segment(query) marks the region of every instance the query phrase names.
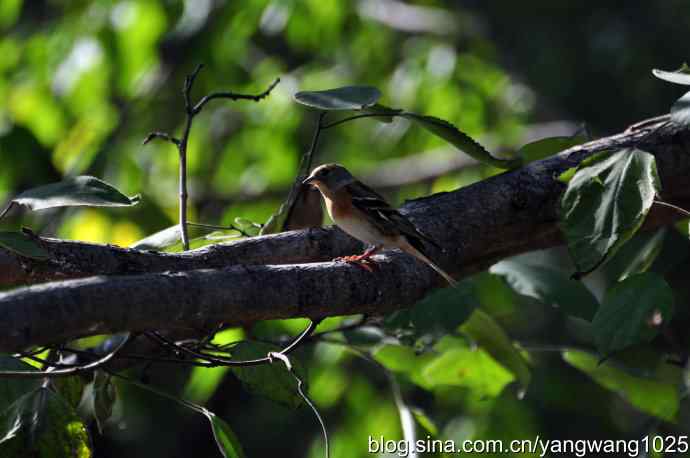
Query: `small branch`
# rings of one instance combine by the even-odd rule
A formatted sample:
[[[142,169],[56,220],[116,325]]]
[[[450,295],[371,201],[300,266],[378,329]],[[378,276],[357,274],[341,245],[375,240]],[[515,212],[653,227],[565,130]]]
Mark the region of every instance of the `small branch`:
[[[203,64],[199,64],[191,74],[186,77],[182,92],[185,106],[186,120],[181,140],[164,132],[153,132],[148,135],[142,144],[146,144],[156,138],[169,141],[177,146],[179,157],[179,223],[181,239],[184,251],[189,251],[189,241],[187,215],[188,194],[187,185],[187,148],[194,117],[201,112],[204,106],[212,99],[221,98],[233,100],[245,99],[259,101],[268,96],[280,80],[276,79],[265,91],[257,95],[246,95],[229,92],[219,92],[210,94],[202,98],[196,105],[192,105],[191,94],[194,83],[199,73],[203,69]]]
[[[214,99],[229,99],[234,101],[239,100],[251,100],[257,102],[268,96],[280,81],[280,78],[276,78],[266,90],[259,94],[255,95],[239,94],[231,92],[218,92],[210,94],[204,97],[194,106],[193,110],[195,114],[199,113],[201,111],[205,104]]]
[[[211,229],[222,230],[233,230],[239,232],[242,236],[249,237],[253,236],[242,229],[232,224],[227,226],[207,224],[205,223],[188,222],[189,226],[199,227]]]
[[[323,130],[331,128],[350,121],[362,118],[377,117],[392,117],[397,116],[403,112],[397,113],[392,112],[390,113],[370,113],[355,115],[338,120],[322,126]]]
[[[90,372],[103,366],[115,357],[130,341],[130,336],[128,333],[117,346],[114,350],[102,357],[90,363],[67,368],[43,371],[0,371],[0,378],[47,378],[66,377],[80,374]]]
[[[667,207],[670,208],[687,217],[690,217],[690,211],[684,209],[678,206],[671,204],[667,202],[658,200],[654,200],[654,204]]]

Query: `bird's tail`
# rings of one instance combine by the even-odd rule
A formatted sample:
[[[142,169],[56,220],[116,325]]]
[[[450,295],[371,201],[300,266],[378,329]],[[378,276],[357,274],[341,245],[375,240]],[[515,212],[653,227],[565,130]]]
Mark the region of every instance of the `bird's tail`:
[[[442,269],[421,252],[413,246],[407,242],[406,242],[402,249],[420,260],[428,265],[446,280],[449,284],[451,286],[455,288],[458,287],[458,282]]]

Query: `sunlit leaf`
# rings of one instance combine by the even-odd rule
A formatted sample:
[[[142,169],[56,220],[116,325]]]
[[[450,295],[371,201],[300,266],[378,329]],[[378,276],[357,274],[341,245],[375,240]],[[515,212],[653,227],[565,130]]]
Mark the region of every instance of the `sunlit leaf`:
[[[520,294],[534,298],[545,304],[554,305],[567,314],[580,317],[586,320],[591,320],[599,305],[593,294],[580,282],[572,279],[568,276],[554,269],[542,266],[531,265],[517,260],[503,260],[490,268],[490,273],[502,276],[514,290]]]
[[[599,264],[604,258],[613,254],[624,243],[632,237],[642,224],[660,187],[654,156],[648,153],[635,148],[622,150],[610,156],[600,156],[601,160],[579,168],[570,181],[560,203],[561,217],[560,225],[567,241],[569,250],[579,272],[589,272]]]
[[[318,91],[304,91],[296,93],[294,97],[297,102],[304,105],[322,110],[332,111],[333,110],[360,110],[364,108],[375,104],[381,96],[380,92],[377,88],[369,86],[347,86],[333,89]]]
[[[519,166],[521,163],[520,159],[514,159],[506,160],[495,158],[481,145],[469,136],[447,121],[435,117],[406,112],[404,112],[399,115],[408,119],[418,124],[430,132],[450,143],[458,149],[481,162],[502,168],[513,168]]]
[[[264,364],[256,366],[237,367],[233,366],[231,370],[249,392],[266,397],[276,402],[295,408],[301,405],[302,399],[298,393],[294,377],[280,364]],[[260,342],[244,341],[232,347],[230,351],[234,360],[247,360],[265,357],[270,352],[275,352],[281,350],[276,346]],[[305,371],[297,358],[292,357],[291,362],[296,373],[304,380]]]
[[[28,235],[20,232],[8,232],[2,231],[0,234],[0,246],[16,253],[22,256],[37,259],[48,259],[51,255],[39,245],[37,241]]]
[[[677,84],[686,85],[690,85],[690,68],[685,62],[679,69],[671,72],[657,69],[652,70],[653,75],[660,79],[673,83]]]
[[[588,140],[583,136],[577,135],[575,136],[562,136],[545,138],[526,144],[519,149],[517,155],[522,158],[524,164],[543,159],[570,148],[581,144]]]
[[[79,176],[62,181],[34,188],[23,192],[15,197],[12,201],[28,207],[33,210],[40,210],[68,206],[94,206],[111,207],[135,205],[139,200],[139,196],[127,197],[111,185],[97,178],[90,176]]]
[[[565,351],[562,356],[566,362],[587,374],[598,384],[614,392],[625,399],[633,406],[644,412],[667,421],[673,421],[678,411],[679,405],[678,387],[673,384],[646,378],[633,376],[615,367],[613,363],[609,362],[600,363],[597,357],[589,353],[578,351]]]
[[[525,361],[502,328],[493,318],[481,309],[476,309],[472,314],[467,322],[460,327],[460,331],[471,338],[473,342],[488,353],[495,360],[515,375],[521,386],[522,390],[525,390],[529,384],[531,377],[530,371]]]
[[[651,272],[647,272],[630,276],[616,285],[608,291],[600,308],[592,321],[597,347],[600,353],[605,356],[632,345],[642,342],[650,341],[658,332],[660,326],[669,321],[673,313],[674,301],[673,293],[663,277]]]
[[[676,101],[671,108],[671,120],[677,124],[683,126],[690,126],[690,91]]]
[[[145,238],[138,241],[131,245],[131,248],[135,248],[141,250],[148,250],[161,251],[180,242],[181,238],[179,227],[179,225],[174,225],[150,235]]]

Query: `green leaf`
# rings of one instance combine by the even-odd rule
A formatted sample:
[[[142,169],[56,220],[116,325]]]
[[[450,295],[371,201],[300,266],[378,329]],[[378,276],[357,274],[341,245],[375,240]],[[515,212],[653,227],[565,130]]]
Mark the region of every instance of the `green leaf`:
[[[97,178],[90,176],[78,176],[63,181],[34,188],[23,192],[11,200],[18,204],[26,206],[35,211],[52,208],[70,206],[96,206],[107,207],[130,206],[137,204],[140,196],[127,197],[111,185]]]
[[[560,271],[542,266],[531,265],[517,260],[506,260],[498,263],[490,268],[490,273],[504,277],[507,282],[517,293],[534,298],[545,304],[556,306],[566,314],[579,317],[591,321],[599,305],[598,301],[590,291],[580,282],[572,279]]]
[[[181,239],[181,235],[178,224],[173,226],[169,227],[150,235],[145,238],[137,241],[129,247],[141,250],[146,250],[161,251],[178,243]]]
[[[374,105],[382,95],[377,88],[369,86],[347,86],[333,89],[318,91],[305,91],[299,92],[294,95],[295,100],[300,104],[326,111],[343,110],[359,110]]]
[[[422,365],[434,359],[430,354],[417,354],[411,347],[402,345],[392,344],[385,344],[371,351],[374,359],[393,372],[404,373],[411,375]]]
[[[597,383],[622,397],[639,410],[667,421],[675,421],[679,406],[679,397],[678,390],[675,384],[663,382],[652,379],[634,376],[615,367],[611,362],[599,363],[599,359],[595,356],[586,352],[576,351],[565,351],[562,355],[564,360],[569,364],[587,374]]]
[[[41,380],[31,378],[25,379],[0,377],[0,412],[4,412],[13,403],[20,397],[37,389],[41,386]],[[18,359],[5,355],[0,355],[0,371],[36,371],[36,368]],[[5,429],[5,424],[0,423],[0,436],[5,436],[7,432]]]
[[[498,363],[486,352],[479,348],[472,349],[460,346],[447,350],[424,366],[421,370],[421,375],[427,387],[432,388],[444,386],[460,386],[471,390],[481,397],[496,397],[506,385],[514,380],[514,375]]]
[[[487,352],[495,360],[515,375],[524,391],[529,384],[531,377],[530,371],[524,359],[515,347],[510,339],[499,324],[495,322],[492,317],[480,309],[476,309],[470,317],[469,320],[460,327],[460,331],[471,338],[478,346]]]
[[[671,108],[671,120],[677,124],[685,127],[690,126],[690,91],[678,99]]]
[[[593,319],[593,326],[597,348],[602,355],[607,356],[614,352],[639,343],[649,341],[655,337],[661,325],[671,319],[674,299],[672,290],[663,278],[655,273],[648,272],[630,276],[608,291],[600,308]]]
[[[40,246],[36,240],[27,234],[19,232],[10,232],[2,231],[0,234],[0,246],[9,250],[19,255],[30,258],[42,260],[50,258],[50,254]]]
[[[376,114],[382,115],[374,118],[374,119],[380,122],[389,123],[393,121],[394,117],[398,115],[404,111],[400,109],[396,109],[384,106],[380,104],[376,104],[369,106],[362,109],[365,113]]]
[[[612,255],[623,244],[632,237],[642,224],[660,187],[654,156],[639,149],[623,149],[609,157],[601,156],[601,161],[588,164],[578,170],[569,182],[560,202],[561,217],[560,226],[567,241],[569,250],[579,272],[589,272],[601,263],[605,257]]]
[[[295,378],[280,364],[265,364],[257,366],[230,367],[231,370],[249,392],[262,396],[292,408],[298,408],[302,403],[302,399],[298,393]],[[280,351],[279,347],[261,342],[243,341],[234,346],[230,350],[234,360],[247,360],[265,357],[270,352]],[[302,380],[306,379],[304,369],[296,358],[291,357],[294,371]]]
[[[683,85],[690,85],[690,68],[685,62],[679,69],[671,72],[657,69],[652,70],[653,75],[660,79],[673,83]]]
[[[621,281],[632,275],[647,271],[652,265],[657,258],[662,249],[667,230],[663,228],[652,234],[647,233],[639,234],[619,251],[608,267],[615,266],[619,266],[617,281]]]
[[[518,167],[521,163],[520,159],[514,159],[506,160],[495,158],[481,145],[469,136],[447,121],[434,117],[407,112],[403,112],[398,115],[409,119],[418,124],[433,134],[445,140],[450,143],[458,149],[481,162],[489,164],[497,167],[506,169]]]
[[[543,159],[570,148],[581,144],[587,141],[586,137],[579,135],[574,136],[561,136],[545,138],[526,144],[519,149],[517,155],[522,158],[524,164]]]
[[[241,445],[237,437],[227,423],[222,419],[204,408],[203,412],[210,421],[214,438],[218,447],[225,458],[242,458],[245,456]]]

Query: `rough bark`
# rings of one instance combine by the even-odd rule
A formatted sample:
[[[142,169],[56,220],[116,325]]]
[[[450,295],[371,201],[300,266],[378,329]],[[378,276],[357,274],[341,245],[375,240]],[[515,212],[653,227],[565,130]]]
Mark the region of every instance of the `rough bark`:
[[[232,324],[250,323],[258,320],[304,316],[315,317],[357,313],[383,313],[413,304],[443,281],[433,271],[404,254],[393,252],[378,256],[379,267],[373,274],[354,266],[330,262],[306,263],[351,254],[362,246],[336,229],[315,229],[255,238],[180,254],[165,254],[46,239],[41,242],[54,258],[48,262],[33,261],[5,253],[0,262],[14,273],[0,275],[4,283],[36,281],[92,275],[109,275],[35,285],[0,294],[0,351],[12,351],[32,345],[58,342],[85,335],[119,331],[170,328],[200,328],[220,321]],[[569,149],[563,153],[458,190],[406,202],[402,209],[417,225],[445,247],[445,251],[431,253],[446,270],[461,277],[482,270],[498,260],[512,255],[563,243],[557,224],[557,204],[564,185],[553,178],[597,151],[634,145],[655,154],[663,186],[663,199],[687,207],[690,202],[690,133],[671,124],[655,123]],[[679,216],[667,208],[653,208],[644,227],[652,228],[675,221]]]

